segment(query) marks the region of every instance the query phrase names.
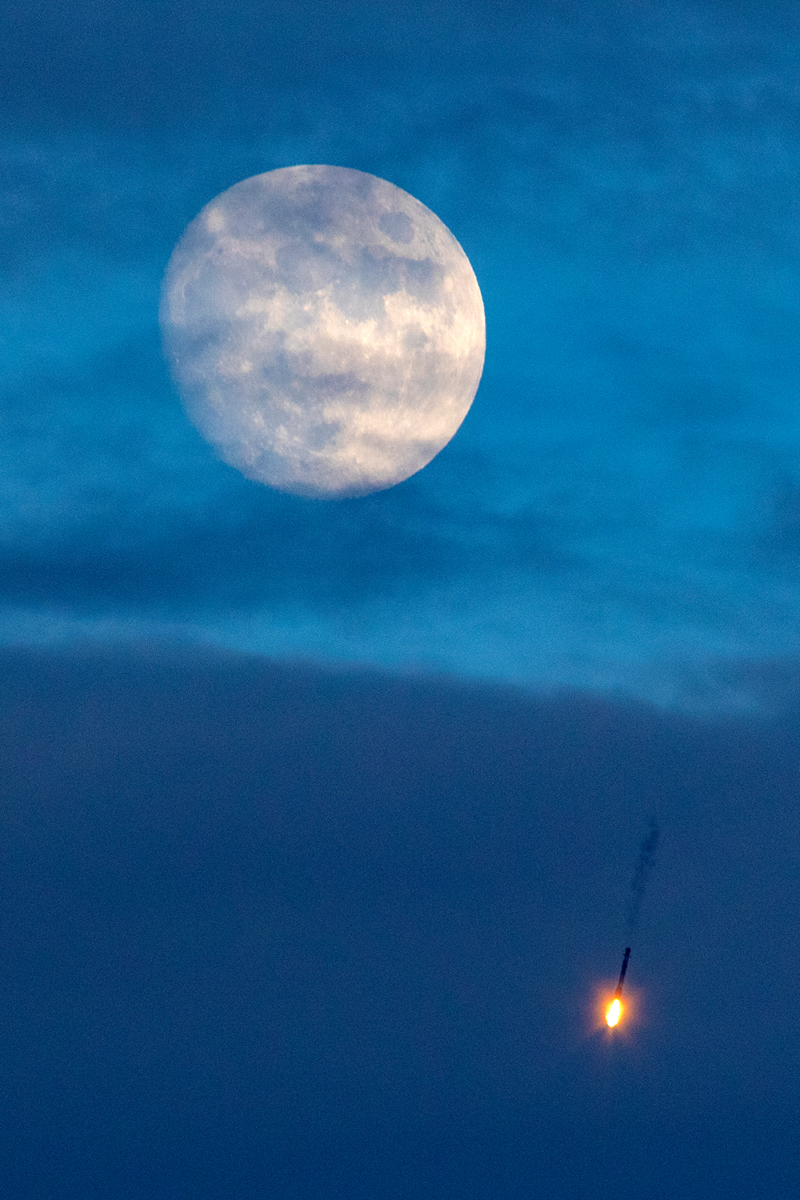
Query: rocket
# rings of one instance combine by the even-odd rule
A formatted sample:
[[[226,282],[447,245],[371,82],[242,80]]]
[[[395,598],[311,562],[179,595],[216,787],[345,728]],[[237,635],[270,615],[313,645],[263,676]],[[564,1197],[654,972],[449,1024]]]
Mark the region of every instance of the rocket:
[[[613,1000],[606,1010],[605,1018],[607,1023],[610,1028],[614,1028],[619,1022],[623,1011],[621,1001],[621,997],[630,954],[630,946],[625,951],[617,987],[615,991]]]
[[[619,1000],[621,997],[629,959],[631,951],[630,947],[625,949],[622,965],[616,990],[614,994],[615,999]]]

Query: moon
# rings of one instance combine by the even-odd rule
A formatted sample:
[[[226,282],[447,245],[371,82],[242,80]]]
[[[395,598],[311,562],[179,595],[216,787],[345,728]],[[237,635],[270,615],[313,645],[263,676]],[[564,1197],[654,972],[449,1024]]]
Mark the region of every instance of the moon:
[[[215,198],[191,221],[172,253],[163,281],[160,316],[165,353],[190,420],[224,460],[250,478],[288,493],[323,498],[358,496],[391,487],[422,469],[453,437],[470,408],[481,377],[485,350],[485,317],[480,290],[469,260],[454,236],[434,213],[396,185],[364,172],[327,165],[302,165],[270,171],[241,181]]]

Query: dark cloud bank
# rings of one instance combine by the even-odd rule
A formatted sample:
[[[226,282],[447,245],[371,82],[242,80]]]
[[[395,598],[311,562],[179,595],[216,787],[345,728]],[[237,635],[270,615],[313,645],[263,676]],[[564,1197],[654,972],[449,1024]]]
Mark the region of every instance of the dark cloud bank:
[[[0,1156],[5,1200],[296,1198],[570,1198],[607,1194],[639,1200],[733,1200],[792,1195],[797,1185],[797,1020],[798,748],[795,717],[779,723],[701,725],[570,696],[539,703],[519,692],[273,665],[245,658],[184,656],[139,647],[113,655],[4,653],[0,659],[0,906],[3,936]],[[668,837],[642,913],[628,982],[640,1016],[636,1027],[610,1045],[590,1024],[595,987],[618,971],[630,867],[646,816],[657,809]]]

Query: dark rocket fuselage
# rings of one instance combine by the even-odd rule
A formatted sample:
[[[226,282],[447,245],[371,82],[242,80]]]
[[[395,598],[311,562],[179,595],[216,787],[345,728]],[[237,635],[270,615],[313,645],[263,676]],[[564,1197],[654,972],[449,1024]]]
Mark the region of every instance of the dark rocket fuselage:
[[[631,949],[629,946],[625,951],[620,974],[617,987],[614,994],[616,999],[620,999],[627,970]]]

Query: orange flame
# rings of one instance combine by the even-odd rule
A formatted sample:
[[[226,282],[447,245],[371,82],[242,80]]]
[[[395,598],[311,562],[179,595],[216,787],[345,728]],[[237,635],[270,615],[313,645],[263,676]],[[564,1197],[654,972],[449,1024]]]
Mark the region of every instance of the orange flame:
[[[611,1029],[618,1024],[622,1013],[622,1006],[619,998],[615,998],[606,1011],[606,1022]]]

